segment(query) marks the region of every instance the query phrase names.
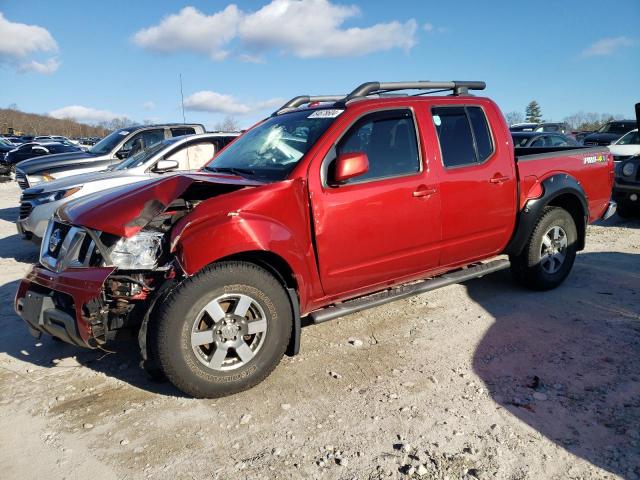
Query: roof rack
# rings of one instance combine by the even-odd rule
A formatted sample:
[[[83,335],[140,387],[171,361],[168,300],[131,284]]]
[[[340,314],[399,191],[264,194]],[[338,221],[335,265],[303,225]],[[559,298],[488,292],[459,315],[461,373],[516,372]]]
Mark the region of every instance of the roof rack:
[[[278,109],[273,115],[277,115],[284,112],[302,105],[317,102],[336,102],[336,106],[343,107],[350,101],[357,99],[364,98],[370,95],[383,94],[390,92],[404,90],[424,90],[426,94],[430,90],[443,91],[452,90],[454,95],[464,95],[468,94],[469,90],[482,90],[486,88],[486,83],[482,81],[415,81],[413,82],[367,82],[360,85],[347,95],[299,96],[295,97]]]

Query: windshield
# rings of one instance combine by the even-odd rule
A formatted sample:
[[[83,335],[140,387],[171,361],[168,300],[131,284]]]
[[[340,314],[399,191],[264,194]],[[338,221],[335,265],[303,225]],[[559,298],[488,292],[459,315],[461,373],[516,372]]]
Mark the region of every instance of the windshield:
[[[258,177],[262,179],[275,181],[285,179],[302,157],[306,154],[334,120],[343,110],[318,109],[297,111],[270,118],[261,124],[248,131],[222,151],[204,170],[216,172],[227,172],[243,176]]]
[[[635,124],[624,122],[612,122],[606,124],[598,130],[598,133],[603,133],[622,134],[627,132],[635,127]]]
[[[619,145],[639,145],[640,143],[640,135],[638,131],[636,130],[637,131],[633,131],[629,132],[622,137],[620,139],[616,144]]]
[[[129,130],[123,129],[125,130],[118,130],[113,132],[109,135],[101,140],[88,150],[88,152],[93,154],[100,155],[104,155],[109,153],[129,134]]]
[[[117,165],[113,170],[124,170],[137,167],[142,165],[152,158],[158,152],[170,144],[174,143],[176,141],[172,139],[158,143],[157,143],[133,155]]]

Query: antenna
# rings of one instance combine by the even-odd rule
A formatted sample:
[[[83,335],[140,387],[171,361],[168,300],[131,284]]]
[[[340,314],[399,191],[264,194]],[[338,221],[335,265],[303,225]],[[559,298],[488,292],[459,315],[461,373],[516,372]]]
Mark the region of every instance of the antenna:
[[[179,76],[180,88],[181,99],[182,115],[183,119],[183,123],[186,123],[184,105],[183,87],[182,80],[182,76],[180,72]]]

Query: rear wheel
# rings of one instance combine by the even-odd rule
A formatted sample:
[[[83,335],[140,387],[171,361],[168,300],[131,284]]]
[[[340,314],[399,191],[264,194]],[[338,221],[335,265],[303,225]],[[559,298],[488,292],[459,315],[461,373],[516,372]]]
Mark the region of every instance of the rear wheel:
[[[161,307],[151,327],[151,339],[160,367],[169,380],[184,392],[196,397],[220,397],[245,390],[264,380],[279,363],[287,347],[292,327],[291,307],[285,290],[271,274],[256,265],[243,262],[224,262],[207,268],[181,285]]]
[[[557,207],[546,207],[522,252],[516,256],[510,256],[512,273],[517,281],[530,288],[538,290],[546,290],[554,288],[563,282],[572,268],[576,255],[577,229],[572,216],[564,209]]]

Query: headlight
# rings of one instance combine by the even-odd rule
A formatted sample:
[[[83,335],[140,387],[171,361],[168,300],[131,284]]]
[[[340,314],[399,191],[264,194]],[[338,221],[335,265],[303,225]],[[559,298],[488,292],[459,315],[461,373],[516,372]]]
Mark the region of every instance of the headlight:
[[[55,178],[49,174],[45,173],[41,175],[28,175],[27,178],[30,185],[35,185],[40,183],[47,182],[55,180]]]
[[[625,176],[630,176],[633,174],[634,170],[634,164],[630,162],[624,165],[622,169],[622,174]]]
[[[152,269],[156,267],[157,260],[162,251],[162,240],[163,234],[158,232],[151,232],[143,231],[130,238],[121,238],[114,246],[110,254],[112,260],[114,265],[122,269],[128,269],[132,270],[139,269]]]
[[[50,192],[37,197],[33,201],[34,204],[40,205],[60,200],[69,197],[77,192],[83,187],[81,186],[68,189],[66,189]]]

